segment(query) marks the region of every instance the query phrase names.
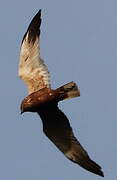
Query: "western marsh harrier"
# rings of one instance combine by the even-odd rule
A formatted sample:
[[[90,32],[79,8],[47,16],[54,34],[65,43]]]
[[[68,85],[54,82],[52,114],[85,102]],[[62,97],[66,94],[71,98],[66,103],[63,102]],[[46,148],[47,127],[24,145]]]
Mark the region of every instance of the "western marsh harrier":
[[[79,164],[82,167],[91,172],[103,177],[104,175],[99,165],[90,159],[89,155],[76,138],[71,127],[68,119],[64,113],[58,108],[58,102],[63,100],[80,96],[80,92],[77,86],[73,81],[56,89],[51,89],[50,80],[50,75],[47,67],[44,62],[40,56],[40,44],[39,46],[40,38],[41,12],[41,9],[39,11],[32,20],[23,38],[21,45],[20,59],[19,66],[19,76],[26,84],[28,87],[29,96],[25,97],[21,104],[21,113],[29,111],[30,112],[37,112],[42,120],[43,126],[43,130],[45,134],[58,148],[66,157],[75,163]]]

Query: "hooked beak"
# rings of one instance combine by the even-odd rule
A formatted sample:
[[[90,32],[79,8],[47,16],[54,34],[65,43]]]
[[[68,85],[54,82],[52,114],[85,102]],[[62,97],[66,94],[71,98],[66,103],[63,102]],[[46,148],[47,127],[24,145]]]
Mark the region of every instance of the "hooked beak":
[[[21,113],[21,116],[24,112],[25,111],[21,111],[20,115]]]
[[[24,112],[24,110],[21,106],[21,112],[19,113],[23,114]]]

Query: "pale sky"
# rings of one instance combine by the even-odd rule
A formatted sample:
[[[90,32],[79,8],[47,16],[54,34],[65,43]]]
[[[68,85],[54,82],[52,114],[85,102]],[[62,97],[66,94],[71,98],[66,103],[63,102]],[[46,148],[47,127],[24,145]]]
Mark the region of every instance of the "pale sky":
[[[0,132],[0,180],[69,180],[74,179],[83,180],[93,180],[104,179],[81,168],[64,157],[63,155],[45,136],[42,131],[42,124],[40,118],[35,113],[26,113],[20,116],[20,104],[22,100],[27,94],[27,90],[25,85],[18,77],[18,62],[21,40],[31,20],[40,8],[42,11],[41,44],[41,55],[48,66],[52,79],[52,87],[56,88],[70,81],[75,81],[80,88],[81,93],[81,97],[61,102],[59,106],[69,118],[75,134],[89,154],[91,158],[101,166],[104,172],[106,180],[116,180],[117,176],[117,166],[116,168],[117,152],[116,134],[117,128],[117,52],[117,0],[75,0],[71,1],[65,0],[35,0],[31,1],[27,0],[22,0],[18,1],[14,0],[8,1],[2,0],[0,6],[0,42],[1,46],[0,59],[0,80],[1,84],[0,89],[0,105],[1,109]]]

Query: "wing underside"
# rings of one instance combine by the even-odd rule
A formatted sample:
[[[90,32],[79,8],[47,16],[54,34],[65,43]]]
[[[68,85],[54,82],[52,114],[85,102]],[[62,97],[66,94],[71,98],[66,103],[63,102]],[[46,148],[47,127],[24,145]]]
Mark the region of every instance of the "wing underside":
[[[86,151],[75,137],[73,133],[72,129],[68,120],[64,113],[56,106],[52,107],[48,107],[50,108],[43,111],[38,112],[42,120],[43,124],[43,130],[46,135],[59,149],[59,150],[63,152],[66,157],[72,161],[78,164],[82,167],[91,172],[101,176],[104,176],[100,166],[98,164],[91,160],[87,152]]]
[[[40,48],[39,44],[40,40],[40,34],[41,16],[41,9],[35,16],[32,20],[24,36],[22,41],[20,54],[19,71],[19,75],[22,80],[24,80],[24,81],[28,87],[29,94],[45,87],[50,87],[50,75],[47,67],[44,63],[40,56]]]

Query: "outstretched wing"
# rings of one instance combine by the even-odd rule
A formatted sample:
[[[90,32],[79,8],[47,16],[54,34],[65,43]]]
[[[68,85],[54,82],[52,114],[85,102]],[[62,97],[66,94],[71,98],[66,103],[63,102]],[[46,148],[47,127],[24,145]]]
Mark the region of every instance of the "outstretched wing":
[[[38,113],[40,116],[43,122],[43,128],[44,132],[49,139],[58,147],[60,151],[62,151],[67,158],[74,162],[78,164],[82,167],[91,172],[101,176],[103,177],[104,176],[100,166],[98,164],[91,160],[88,154],[84,149],[79,142],[75,137],[73,133],[72,129],[68,120],[64,113],[55,105],[54,106],[44,110],[38,111]]]
[[[25,82],[28,87],[29,94],[38,90],[42,88],[46,87],[50,88],[50,75],[48,71],[47,67],[44,63],[40,56],[40,48],[39,44],[40,40],[40,34],[41,16],[41,10],[39,10],[39,11],[32,20],[23,38],[21,46],[20,58],[19,67],[19,77]]]

